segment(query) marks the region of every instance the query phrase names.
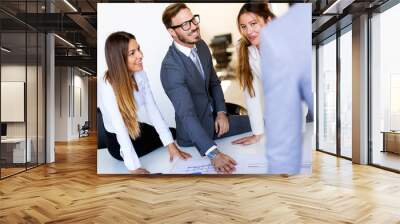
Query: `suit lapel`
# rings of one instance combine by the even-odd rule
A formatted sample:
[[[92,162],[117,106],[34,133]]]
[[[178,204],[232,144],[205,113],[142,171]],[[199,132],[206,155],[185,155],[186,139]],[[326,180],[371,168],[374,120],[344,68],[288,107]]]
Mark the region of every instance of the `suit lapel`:
[[[203,69],[205,78],[203,79],[205,79],[205,83],[207,83],[209,82],[210,74],[209,69],[207,63],[206,65],[205,53],[202,47],[198,44],[196,44],[198,55]]]
[[[203,82],[204,82],[202,76],[198,70],[196,66],[191,59],[178,50],[174,45],[173,43],[172,46],[172,47],[179,58],[181,59],[182,63],[187,71],[188,74],[190,74],[190,76],[198,81]],[[204,66],[203,63],[202,66]],[[204,71],[204,68],[203,69]]]

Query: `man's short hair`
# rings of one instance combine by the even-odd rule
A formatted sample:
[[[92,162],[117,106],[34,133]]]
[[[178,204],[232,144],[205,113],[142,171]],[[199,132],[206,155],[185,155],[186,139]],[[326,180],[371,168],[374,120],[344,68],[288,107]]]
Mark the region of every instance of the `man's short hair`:
[[[162,20],[166,28],[171,28],[172,24],[172,18],[176,16],[179,12],[181,10],[187,8],[186,4],[182,3],[176,3],[169,5],[164,11],[162,16]]]

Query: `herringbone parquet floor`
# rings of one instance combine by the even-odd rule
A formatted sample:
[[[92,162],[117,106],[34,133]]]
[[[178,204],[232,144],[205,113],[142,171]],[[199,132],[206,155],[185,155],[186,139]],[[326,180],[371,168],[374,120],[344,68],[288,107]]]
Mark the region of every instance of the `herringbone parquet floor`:
[[[382,223],[400,223],[400,175],[368,166],[353,165],[351,162],[318,152],[314,153],[313,174],[309,176],[294,176],[290,177],[274,176],[227,176],[221,177],[199,176],[181,177],[173,176],[137,177],[128,175],[100,176],[96,174],[96,141],[93,136],[79,141],[56,144],[56,163],[40,167],[0,181],[0,223],[153,223],[216,223],[220,224],[235,223]]]

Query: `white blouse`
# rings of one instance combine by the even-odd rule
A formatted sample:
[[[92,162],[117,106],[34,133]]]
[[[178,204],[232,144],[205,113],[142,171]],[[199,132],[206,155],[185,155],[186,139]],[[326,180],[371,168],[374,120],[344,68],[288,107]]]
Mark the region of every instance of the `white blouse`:
[[[254,46],[252,45],[248,47],[249,61],[251,72],[253,76],[253,80],[252,83],[255,95],[251,97],[247,89],[248,88],[244,89],[244,96],[246,104],[252,131],[254,135],[260,135],[264,133],[264,121],[263,117],[264,105],[264,95],[262,81],[262,75],[260,65],[260,55],[259,50]]]
[[[106,81],[102,76],[98,83],[98,104],[102,113],[104,126],[107,131],[111,133],[115,133],[120,147],[120,153],[126,167],[130,170],[134,170],[141,167],[139,159],[132,144],[127,128],[124,123],[118,107],[116,97],[112,88],[111,84]],[[156,129],[164,146],[174,142],[172,135],[161,114],[154,100],[153,96],[146,73],[144,71],[140,71],[133,74],[138,86],[138,90],[133,93],[136,103],[138,112],[144,110],[150,120],[150,122]]]

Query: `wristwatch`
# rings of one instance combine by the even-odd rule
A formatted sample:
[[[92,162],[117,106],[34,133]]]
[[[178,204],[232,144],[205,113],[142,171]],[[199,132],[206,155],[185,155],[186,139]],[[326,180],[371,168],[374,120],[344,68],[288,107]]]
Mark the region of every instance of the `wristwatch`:
[[[220,152],[217,148],[213,150],[207,154],[207,157],[211,160],[213,160]]]

